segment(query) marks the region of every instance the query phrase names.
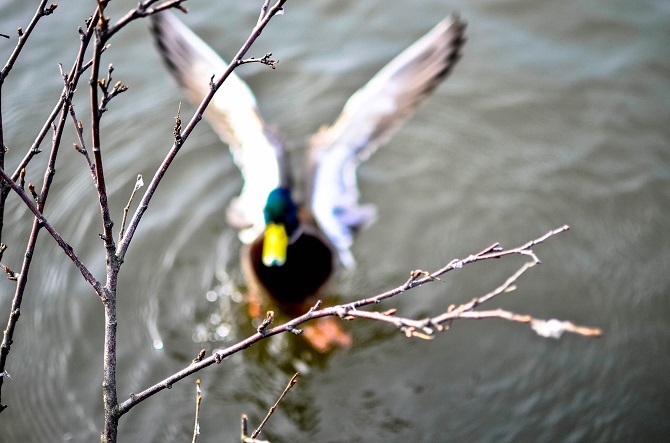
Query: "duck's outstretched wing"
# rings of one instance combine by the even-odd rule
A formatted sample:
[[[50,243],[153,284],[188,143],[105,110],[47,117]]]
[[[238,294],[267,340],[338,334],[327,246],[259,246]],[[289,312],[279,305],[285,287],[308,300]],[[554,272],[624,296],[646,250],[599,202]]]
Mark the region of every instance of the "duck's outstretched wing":
[[[312,138],[310,157],[311,180],[310,201],[312,210],[321,227],[339,251],[344,265],[352,265],[353,261],[349,249],[352,243],[354,230],[372,221],[375,209],[369,205],[359,205],[356,178],[356,169],[360,162],[366,159],[382,144],[386,142],[405,121],[409,119],[430,94],[450,72],[460,57],[466,24],[456,15],[450,15],[425,35],[397,56],[349,99],[340,115],[331,127],[323,129]]]
[[[242,173],[244,184],[240,195],[232,201],[228,210],[228,219],[231,224],[241,229],[240,238],[246,242],[252,241],[264,228],[263,208],[270,191],[280,185],[285,179],[283,151],[260,115],[254,96],[247,85],[233,72],[222,85],[205,113],[205,117],[223,141],[229,145],[234,161]],[[190,102],[197,106],[209,91],[213,76],[220,76],[229,66],[220,56],[171,13],[163,12],[152,17],[152,31],[161,54],[170,71],[185,92]]]

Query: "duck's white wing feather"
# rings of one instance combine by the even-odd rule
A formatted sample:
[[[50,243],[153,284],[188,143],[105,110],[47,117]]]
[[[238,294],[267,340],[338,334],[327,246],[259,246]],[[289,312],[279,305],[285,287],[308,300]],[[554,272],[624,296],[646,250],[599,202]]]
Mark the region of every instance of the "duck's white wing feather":
[[[205,113],[205,117],[223,141],[229,145],[235,163],[242,173],[244,184],[240,195],[231,202],[228,212],[229,222],[242,230],[239,237],[248,243],[264,229],[263,209],[268,194],[284,180],[283,151],[260,115],[253,94],[249,87],[233,72],[222,85]],[[220,76],[229,66],[220,56],[171,13],[163,12],[152,17],[152,31],[164,60],[191,103],[198,106],[209,90],[213,76]]]
[[[312,138],[310,157],[311,180],[310,201],[312,210],[319,224],[339,251],[345,265],[354,264],[349,250],[353,237],[353,231],[371,221],[374,216],[374,208],[369,205],[359,205],[356,178],[356,169],[360,162],[366,159],[382,144],[386,142],[405,121],[409,119],[430,94],[450,72],[460,56],[461,48],[464,42],[465,23],[456,15],[451,15],[397,56],[349,99],[340,115],[331,127],[323,129]]]

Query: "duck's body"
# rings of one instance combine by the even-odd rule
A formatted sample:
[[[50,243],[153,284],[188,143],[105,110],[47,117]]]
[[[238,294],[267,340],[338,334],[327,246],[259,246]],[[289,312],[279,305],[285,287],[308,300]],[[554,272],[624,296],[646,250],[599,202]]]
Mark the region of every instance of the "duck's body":
[[[376,213],[371,205],[359,205],[356,178],[356,167],[392,136],[449,73],[459,57],[464,38],[465,23],[452,14],[394,59],[348,100],[341,114],[331,127],[323,129],[311,139],[305,200],[299,210],[293,201],[289,189],[290,181],[283,148],[266,125],[257,108],[255,98],[245,83],[233,73],[224,83],[205,114],[213,128],[230,147],[232,155],[244,178],[242,193],[230,203],[228,213],[229,222],[240,229],[240,238],[248,247],[247,269],[265,292],[280,302],[298,305],[323,286],[339,263],[349,267],[355,265],[350,250],[355,230],[372,222]],[[226,63],[172,14],[162,13],[153,17],[153,32],[165,61],[191,102],[198,104],[209,91],[212,76],[220,75],[227,67]],[[281,205],[277,206],[277,194],[281,194]],[[286,208],[294,212],[287,217]]]
[[[292,243],[288,245],[286,253],[286,263],[280,266],[266,266],[262,260],[262,254],[264,239],[263,235],[259,236],[250,246],[249,257],[253,273],[269,293],[277,300],[284,303],[300,303],[308,297],[317,293],[332,274],[335,268],[333,249],[327,243],[327,239],[321,234],[316,232],[302,234]]]

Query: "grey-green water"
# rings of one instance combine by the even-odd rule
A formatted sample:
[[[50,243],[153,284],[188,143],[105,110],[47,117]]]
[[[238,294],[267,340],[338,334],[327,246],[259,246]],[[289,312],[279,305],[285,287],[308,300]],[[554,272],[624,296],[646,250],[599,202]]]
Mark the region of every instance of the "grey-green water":
[[[559,341],[540,338],[525,326],[498,321],[461,322],[431,342],[407,339],[387,326],[359,321],[345,324],[356,344],[349,350],[318,356],[288,336],[270,340],[200,374],[204,391],[200,441],[236,440],[240,414],[247,413],[257,424],[295,370],[303,374],[262,435],[273,441],[664,441],[670,433],[670,110],[670,3],[662,0],[624,1],[329,1],[289,1],[284,15],[275,20],[250,53],[257,56],[272,51],[281,63],[276,71],[254,65],[239,70],[255,91],[266,118],[278,125],[300,164],[306,136],[334,119],[347,97],[388,60],[450,12],[458,9],[469,23],[465,55],[450,79],[400,133],[359,170],[363,199],[378,204],[379,221],[358,237],[354,250],[359,266],[339,279],[334,288],[342,301],[373,294],[403,283],[412,268],[434,269],[497,242],[513,247],[566,223],[573,229],[536,248],[544,264],[522,277],[518,290],[495,302],[495,306],[543,317],[556,317],[603,328],[604,337],[597,341],[568,335]],[[204,123],[176,161],[156,196],[130,250],[121,277],[119,303],[119,392],[121,400],[186,366],[199,350],[226,346],[254,331],[245,316],[236,235],[224,220],[226,203],[239,191],[240,179],[228,153]],[[46,233],[42,234],[9,363],[2,399],[10,407],[0,415],[0,442],[96,441],[101,428],[102,304]],[[182,97],[159,60],[143,21],[120,34],[104,57],[130,90],[114,100],[105,118],[103,149],[113,209],[117,224],[137,174],[150,178],[168,149],[177,105]],[[95,2],[65,2],[40,24],[3,90],[2,102],[10,171],[29,146],[61,90],[57,62],[70,67],[78,40],[76,29]],[[100,278],[104,263],[95,193],[83,159],[73,150],[63,150],[46,215]],[[121,420],[121,441],[188,441],[192,432],[194,377],[143,403]],[[483,294],[502,282],[523,261],[514,259],[472,266],[449,275],[446,282],[405,294],[387,304],[407,315],[422,316]],[[185,21],[228,58],[236,51],[256,19],[261,2],[194,2]],[[0,1],[0,32],[10,34],[27,23],[36,2]],[[24,239],[29,227],[28,212],[11,196],[3,239]],[[0,282],[0,323],[5,327],[14,283]],[[19,269],[23,242],[13,240],[3,262]],[[28,172],[28,180],[41,184],[44,152]],[[134,1],[112,1],[113,18],[135,5]],[[0,39],[0,59],[3,63],[16,41]],[[76,105],[81,119],[88,120],[83,97]],[[62,146],[75,141],[71,130]]]

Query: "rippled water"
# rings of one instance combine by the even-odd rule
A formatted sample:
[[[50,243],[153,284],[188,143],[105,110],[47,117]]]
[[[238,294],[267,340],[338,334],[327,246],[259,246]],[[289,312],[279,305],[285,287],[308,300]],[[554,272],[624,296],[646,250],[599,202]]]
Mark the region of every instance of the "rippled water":
[[[497,321],[461,322],[432,342],[408,340],[387,326],[359,321],[345,324],[356,342],[352,349],[319,356],[291,337],[276,337],[199,374],[203,384],[202,442],[236,438],[243,411],[257,424],[295,370],[301,379],[269,423],[265,438],[281,441],[663,441],[670,431],[670,277],[670,128],[670,6],[666,1],[614,2],[542,2],[369,1],[292,2],[255,45],[254,56],[272,51],[281,63],[276,71],[249,66],[239,72],[256,92],[266,118],[279,126],[299,165],[306,136],[335,118],[347,97],[388,60],[454,9],[470,22],[464,57],[452,76],[406,127],[359,171],[363,199],[378,204],[379,222],[359,236],[354,249],[359,268],[340,276],[334,291],[344,301],[402,284],[411,268],[436,269],[455,257],[464,257],[497,241],[513,247],[566,223],[573,229],[535,248],[544,264],[523,277],[518,290],[495,302],[496,306],[541,317],[556,317],[603,328],[605,336],[597,341],[571,336],[555,341],[540,338],[524,326]],[[236,235],[224,222],[225,205],[242,184],[226,150],[203,124],[182,152],[153,201],[127,257],[119,290],[119,393],[121,400],[184,367],[201,350],[226,346],[254,331],[246,317]],[[10,406],[0,417],[0,442],[97,441],[101,426],[102,311],[100,302],[48,236],[42,234],[9,363],[2,401]],[[131,90],[114,100],[105,118],[104,154],[114,217],[119,220],[138,172],[150,178],[169,147],[177,102],[183,98],[160,63],[144,23],[136,23],[114,41],[104,60]],[[2,105],[10,171],[29,146],[61,90],[56,63],[71,64],[78,39],[76,29],[90,3],[67,2],[41,24],[3,89]],[[99,277],[104,269],[95,193],[81,155],[64,149],[46,215]],[[188,441],[192,432],[194,377],[158,394],[121,419],[123,441]],[[406,315],[422,316],[483,294],[502,282],[522,261],[513,259],[467,267],[438,284],[405,294],[388,304]],[[261,2],[192,3],[186,22],[228,58],[247,36]],[[11,197],[2,240],[10,244],[3,263],[18,269],[29,224],[26,210]],[[34,7],[27,2],[0,2],[0,32],[7,34],[26,24]],[[6,322],[14,284],[0,281],[0,322]],[[41,184],[45,153],[28,170],[28,180]],[[118,1],[111,3],[115,18],[137,2]],[[4,62],[15,41],[0,40],[0,59]],[[87,120],[83,97],[75,109]],[[62,147],[75,141],[70,131]]]

